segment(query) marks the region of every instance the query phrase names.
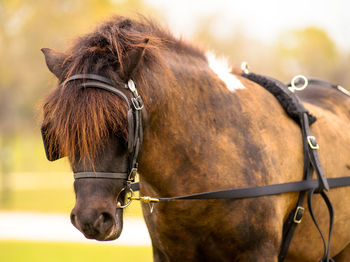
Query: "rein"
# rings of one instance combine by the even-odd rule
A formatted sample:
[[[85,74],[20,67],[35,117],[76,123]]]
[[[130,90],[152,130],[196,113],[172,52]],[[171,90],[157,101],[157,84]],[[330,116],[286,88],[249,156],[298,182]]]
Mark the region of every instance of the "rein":
[[[167,202],[176,200],[180,200],[219,199],[236,199],[253,198],[263,196],[275,195],[277,194],[312,190],[317,192],[317,190],[319,187],[319,181],[314,179],[310,180],[304,180],[300,181],[269,185],[240,188],[236,188],[214,191],[198,193],[175,197],[161,198],[138,197],[133,198],[133,200],[140,200],[147,203],[150,202]],[[332,188],[342,187],[350,184],[350,177],[346,177],[330,178],[328,180],[329,187]],[[135,191],[139,190],[138,183],[134,183],[130,186]]]

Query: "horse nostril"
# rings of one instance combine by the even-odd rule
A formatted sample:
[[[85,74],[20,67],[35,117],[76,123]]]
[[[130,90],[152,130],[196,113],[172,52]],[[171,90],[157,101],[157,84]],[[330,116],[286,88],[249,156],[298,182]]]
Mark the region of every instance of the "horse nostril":
[[[97,230],[98,228],[100,232],[106,232],[110,230],[110,229],[113,225],[113,219],[112,215],[106,212],[102,212],[100,216],[97,219],[94,224],[94,226]]]
[[[112,215],[106,212],[104,212],[100,215],[103,215],[104,219],[104,221],[105,223],[110,222],[114,221],[113,220],[113,219]]]

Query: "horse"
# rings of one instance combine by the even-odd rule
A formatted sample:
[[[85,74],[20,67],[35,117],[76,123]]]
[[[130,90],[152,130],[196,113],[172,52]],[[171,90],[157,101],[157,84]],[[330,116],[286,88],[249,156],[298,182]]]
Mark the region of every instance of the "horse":
[[[132,79],[143,102],[140,106],[143,141],[139,151],[137,168],[141,195],[156,197],[171,197],[231,188],[261,186],[303,180],[303,148],[300,128],[286,113],[275,98],[261,86],[233,72],[204,50],[186,40],[177,38],[168,30],[148,18],[132,19],[121,16],[115,16],[96,27],[92,32],[77,38],[67,50],[62,52],[47,48],[42,49],[49,70],[57,77],[59,85],[48,94],[43,103],[43,127],[48,155],[53,160],[67,155],[74,174],[116,174],[126,173],[131,135],[129,109],[127,101],[136,100],[135,88],[126,83]],[[154,261],[277,261],[281,246],[284,221],[297,202],[298,192],[241,199],[173,201],[155,203],[152,211],[147,203],[142,203],[143,215],[151,237]],[[327,178],[336,178],[350,174],[350,134],[350,100],[339,91],[315,85],[298,94],[305,106],[318,120],[310,127],[320,146],[319,155]],[[117,239],[121,235],[123,224],[123,207],[127,205],[125,179],[112,179],[106,175],[101,177],[75,179],[74,186],[76,202],[70,216],[72,224],[87,238],[105,241]],[[335,215],[331,256],[336,261],[349,261],[350,255],[350,187],[341,187],[329,190],[328,195],[333,203]],[[285,261],[318,261],[322,256],[322,241],[305,206],[305,215],[295,231]],[[314,195],[313,200],[314,213],[322,230],[327,230],[329,219],[324,215],[327,210],[319,195]],[[106,84],[116,86],[119,93],[107,91]],[[90,88],[91,81],[106,88]],[[83,75],[93,75],[88,83]]]

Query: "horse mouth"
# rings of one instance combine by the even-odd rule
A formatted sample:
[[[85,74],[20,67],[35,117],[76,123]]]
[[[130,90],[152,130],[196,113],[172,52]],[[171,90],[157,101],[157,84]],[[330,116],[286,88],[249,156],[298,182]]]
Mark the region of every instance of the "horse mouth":
[[[84,236],[88,239],[94,239],[100,241],[109,241],[117,239],[119,237],[120,233],[118,235],[118,233],[116,229],[116,225],[113,225],[110,231],[107,235],[105,234],[97,234],[99,235],[93,234],[89,235],[89,234],[83,232]]]
[[[116,225],[114,225],[111,230],[109,234],[109,235],[106,236],[104,240],[103,238],[103,241],[109,241],[117,239],[120,235],[121,231],[118,232],[116,229]]]

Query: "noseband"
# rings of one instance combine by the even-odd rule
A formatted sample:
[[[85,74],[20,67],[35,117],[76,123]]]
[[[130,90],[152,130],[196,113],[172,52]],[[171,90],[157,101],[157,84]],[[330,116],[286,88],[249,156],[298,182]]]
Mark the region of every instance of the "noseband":
[[[76,74],[66,79],[60,86],[61,88],[70,82],[78,80],[84,80],[79,86],[82,88],[95,88],[104,90],[115,94],[121,98],[127,104],[128,108],[127,116],[128,120],[128,160],[127,169],[123,172],[80,172],[74,173],[74,179],[96,178],[113,179],[123,179],[126,185],[119,193],[118,198],[124,190],[126,194],[128,193],[133,193],[131,183],[134,182],[138,167],[138,159],[143,139],[142,116],[143,102],[137,91],[134,81],[131,79],[126,83],[117,85],[111,80],[102,76],[94,74]],[[42,126],[41,131],[43,139],[46,155],[49,160],[53,161],[63,157],[58,150],[50,154],[47,145],[46,128]],[[123,208],[129,205],[130,201],[126,204],[122,205],[118,202],[117,208]],[[130,98],[121,90],[129,91],[132,94]]]

